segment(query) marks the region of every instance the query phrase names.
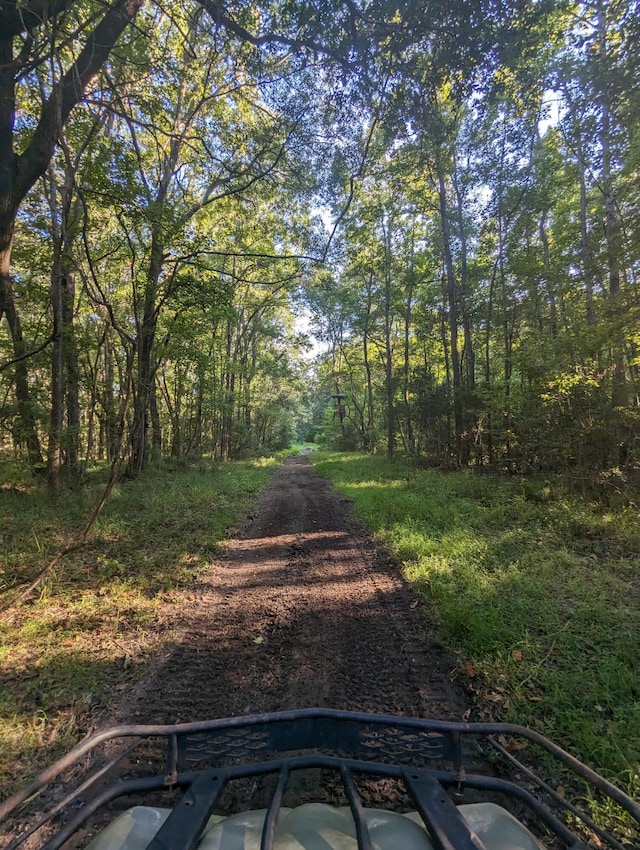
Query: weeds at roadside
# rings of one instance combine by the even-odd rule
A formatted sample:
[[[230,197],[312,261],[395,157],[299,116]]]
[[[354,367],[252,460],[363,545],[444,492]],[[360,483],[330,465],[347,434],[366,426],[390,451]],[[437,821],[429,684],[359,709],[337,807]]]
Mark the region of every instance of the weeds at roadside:
[[[90,730],[101,724],[107,708],[143,676],[149,659],[174,638],[167,625],[166,610],[186,595],[199,571],[207,566],[221,541],[267,483],[275,459],[257,459],[253,462],[212,464],[199,470],[150,471],[137,481],[119,483],[93,530],[90,543],[65,557],[31,600],[0,620],[0,799],[8,794]],[[79,495],[68,494],[55,503],[36,484],[11,481],[0,487],[0,507],[3,523],[0,551],[0,606],[10,602],[19,586],[28,583],[85,520],[88,506],[100,488],[99,480]]]
[[[536,728],[633,794],[640,782],[640,574],[640,526],[636,512],[627,507],[614,511],[566,495],[556,496],[549,482],[512,481],[470,473],[447,474],[416,470],[407,465],[363,455],[318,453],[312,459],[319,473],[329,476],[338,490],[354,502],[356,513],[402,560],[408,580],[429,605],[437,619],[443,640],[461,659],[460,670],[493,719],[505,719]]]

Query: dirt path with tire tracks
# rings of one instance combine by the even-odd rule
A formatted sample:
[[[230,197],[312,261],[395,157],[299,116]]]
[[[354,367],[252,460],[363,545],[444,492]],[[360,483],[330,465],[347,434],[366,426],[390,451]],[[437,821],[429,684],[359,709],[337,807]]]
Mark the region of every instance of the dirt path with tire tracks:
[[[452,662],[434,639],[422,608],[417,607],[398,568],[349,518],[349,504],[332,490],[330,484],[316,474],[305,456],[290,457],[274,474],[270,486],[260,497],[240,539],[229,541],[225,557],[212,565],[202,584],[194,589],[190,608],[180,610],[179,644],[138,691],[122,719],[138,722],[173,722],[313,706],[459,719],[467,706],[461,689],[451,681]]]
[[[452,677],[456,664],[434,637],[425,611],[411,593],[398,566],[350,518],[350,504],[333,490],[329,482],[317,475],[306,456],[289,457],[273,476],[270,486],[261,494],[239,537],[228,542],[224,556],[212,562],[183,604],[176,605],[166,626],[178,636],[170,651],[151,666],[151,672],[105,720],[108,725],[123,723],[166,724],[314,706],[459,720],[469,705],[458,678]],[[289,805],[308,799],[336,801],[336,785],[332,779],[299,773],[288,786]],[[220,810],[230,812],[266,805],[269,783],[238,782],[219,804]],[[359,787],[366,805],[405,805],[386,779]],[[85,838],[110,821],[121,809],[137,801],[112,803],[73,838],[71,847],[84,846]],[[130,776],[148,772],[150,763],[162,766],[163,751],[150,742],[124,769]],[[42,800],[43,808],[57,801],[56,795]],[[171,806],[162,796],[155,802]],[[28,841],[26,849],[41,845]]]

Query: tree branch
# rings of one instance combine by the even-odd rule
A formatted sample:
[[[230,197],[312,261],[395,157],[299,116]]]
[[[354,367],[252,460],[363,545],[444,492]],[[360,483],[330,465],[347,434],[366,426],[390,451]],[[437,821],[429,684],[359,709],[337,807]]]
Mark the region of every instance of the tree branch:
[[[53,336],[50,336],[38,347],[30,351],[24,353],[19,356],[7,361],[0,362],[0,373],[13,365],[23,360],[30,358],[46,348],[53,340]]]
[[[58,137],[73,108],[80,102],[89,83],[106,61],[112,48],[123,31],[134,19],[144,0],[121,0],[108,9],[102,19],[88,36],[84,47],[75,61],[54,88],[48,101],[44,104],[39,121],[27,148],[16,160],[16,170],[13,196],[21,199],[44,173],[53,154]]]
[[[30,32],[48,19],[52,19],[75,4],[77,0],[32,0],[28,3],[19,5],[15,0],[0,3],[0,31],[4,36],[12,38],[19,35]]]

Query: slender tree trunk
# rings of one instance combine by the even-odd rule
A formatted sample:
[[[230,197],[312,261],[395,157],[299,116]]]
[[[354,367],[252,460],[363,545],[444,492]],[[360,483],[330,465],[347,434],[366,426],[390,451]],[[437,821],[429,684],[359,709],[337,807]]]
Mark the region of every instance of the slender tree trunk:
[[[71,487],[78,487],[82,482],[82,472],[80,462],[81,419],[80,412],[80,371],[77,345],[73,320],[75,300],[75,279],[72,273],[68,272],[62,280],[64,364],[66,379],[66,403],[67,429],[65,447],[66,456],[65,461]]]
[[[447,311],[445,302],[446,298],[446,274],[443,283],[443,303],[440,315],[440,332],[445,364],[445,369],[446,385],[449,398],[452,394],[451,363],[449,353]],[[449,402],[446,406],[447,432],[447,453],[446,462],[450,464],[453,451],[453,443],[455,440],[455,434],[453,435],[454,439],[452,442],[451,404]]]
[[[601,118],[600,144],[602,155],[602,189],[604,198],[606,250],[609,281],[609,296],[611,304],[611,316],[615,321],[621,314],[622,310],[620,289],[621,279],[620,265],[622,254],[621,226],[616,208],[612,178],[612,158],[610,146],[611,132],[611,114],[607,91],[602,91],[600,104]],[[628,399],[625,370],[624,339],[616,338],[620,332],[616,329],[612,343],[614,373],[611,402],[613,407],[626,407]],[[608,51],[608,43],[605,4],[598,2],[599,49],[601,58],[606,62]]]
[[[226,335],[226,350],[223,393],[221,419],[220,454],[222,460],[228,460],[231,452],[231,435],[233,416],[235,392],[235,378],[233,371],[232,355],[233,351],[232,338],[232,320],[230,316],[227,320]]]
[[[460,307],[464,338],[464,353],[466,384],[468,390],[474,391],[476,382],[475,373],[476,369],[475,356],[471,324],[471,320],[468,303],[469,279],[467,237],[464,216],[464,199],[457,174],[455,181],[457,222],[459,234],[461,263],[460,264],[460,283],[459,287]]]
[[[152,430],[151,457],[155,461],[161,460],[162,452],[162,427],[158,403],[157,392],[157,383],[156,385],[155,374],[152,380],[149,402],[149,408]]]
[[[354,377],[355,370],[349,360],[346,350],[342,347],[341,354],[347,368],[347,379],[349,384],[349,388],[352,408],[354,415],[352,416],[355,426],[360,434],[363,448],[368,451],[367,429],[367,425],[365,417],[365,403],[361,404],[358,397],[359,393],[356,387]]]
[[[500,243],[499,275],[502,300],[502,319],[504,370],[504,409],[503,424],[505,435],[505,450],[507,459],[511,457],[511,432],[513,424],[511,406],[511,383],[513,362],[512,357],[512,336],[509,319],[509,300],[505,267],[504,268],[503,247]],[[502,229],[502,222],[499,227]]]
[[[142,318],[138,325],[137,354],[137,375],[133,414],[133,426],[131,436],[131,452],[126,471],[128,477],[135,478],[147,467],[150,454],[149,449],[148,428],[152,394],[154,389],[154,372],[152,359],[157,321],[156,299],[158,286],[163,264],[163,249],[159,232],[161,226],[158,222],[154,227],[152,235],[151,255],[144,295]]]
[[[10,275],[10,265],[15,215],[18,211],[14,209],[5,210],[2,206],[3,200],[0,196],[0,315],[6,318],[13,344],[13,353],[16,361],[13,367],[15,379],[15,392],[20,423],[18,433],[19,442],[26,446],[29,461],[32,468],[39,468],[43,461],[36,421],[31,400],[27,357],[28,349],[25,343],[20,319],[15,303]]]
[[[73,323],[75,295],[75,288],[69,232],[72,215],[73,182],[70,173],[71,166],[69,162],[66,180],[59,185],[53,167],[48,170],[48,190],[54,255],[51,272],[51,301],[53,321],[52,340],[51,409],[47,459],[49,487],[56,496],[61,488],[61,473],[64,469],[68,486],[72,488],[80,484],[79,444],[80,434],[79,386],[80,376]]]
[[[551,315],[551,335],[555,340],[558,335],[558,315],[555,290],[552,279],[553,274],[551,260],[550,247],[546,227],[546,211],[541,214],[539,225],[539,233],[543,249],[543,257],[545,273],[545,280]]]
[[[20,421],[19,436],[19,442],[25,445],[31,467],[35,469],[41,466],[43,461],[36,420],[32,406],[27,359],[28,350],[24,340],[20,319],[15,306],[11,289],[5,290],[3,307],[12,338],[14,355],[17,361],[14,366],[16,401]]]
[[[493,266],[490,283],[487,308],[486,333],[485,339],[484,366],[484,377],[487,390],[491,391],[493,378],[491,352],[491,337],[493,325],[493,309],[495,298],[495,294],[498,266],[496,261]],[[493,405],[490,405],[487,417],[486,441],[489,465],[493,465],[494,461],[493,430],[494,415],[493,410]]]
[[[3,11],[7,25],[0,34],[0,315],[5,315],[11,333],[15,357],[20,358],[15,366],[16,395],[20,420],[20,437],[26,445],[31,465],[35,467],[42,464],[42,453],[30,397],[27,352],[13,293],[10,271],[11,251],[16,219],[20,205],[29,191],[46,171],[65,123],[91,81],[105,63],[114,44],[139,11],[143,0],[123,0],[106,8],[103,16],[86,35],[84,47],[78,52],[73,63],[52,90],[47,101],[43,103],[37,124],[26,145],[20,140],[21,149],[19,155],[14,149],[14,136],[16,124],[16,79],[24,72],[23,61],[19,56],[14,57],[14,45],[19,44],[21,36],[32,38],[23,13],[33,12],[14,3],[5,5]],[[41,13],[46,16],[47,7],[44,3]]]
[[[578,164],[579,170],[580,194],[580,219],[581,241],[581,254],[585,291],[585,312],[587,324],[592,327],[595,322],[593,303],[593,295],[595,275],[593,252],[590,245],[588,223],[587,198],[587,189],[584,164],[581,159]]]
[[[104,354],[104,382],[103,405],[105,413],[105,423],[104,446],[108,462],[112,463],[114,459],[118,441],[118,420],[114,393],[115,381],[114,354],[108,328],[105,335]]]
[[[368,280],[367,289],[367,298],[365,324],[363,335],[363,358],[365,371],[367,407],[366,440],[366,447],[372,454],[376,454],[375,419],[375,415],[373,385],[371,364],[369,356],[369,330],[372,302],[372,293],[374,277],[373,273],[371,273]]]
[[[89,407],[87,417],[86,460],[87,464],[94,459],[95,425],[96,419],[100,420],[97,414],[97,410],[100,400],[98,387],[99,377],[99,365],[106,334],[106,332],[99,341],[93,363],[89,361],[88,366],[90,377],[90,388]]]
[[[603,151],[603,185],[605,209],[605,229],[607,248],[607,261],[609,281],[609,292],[611,317],[617,326],[616,319],[622,314],[620,261],[621,251],[620,224],[616,209],[610,172],[610,153],[607,138],[610,122],[603,117],[602,147]],[[625,369],[624,341],[617,336],[621,332],[616,329],[612,343],[614,372],[613,376],[612,403],[613,407],[626,407],[628,400]],[[609,110],[602,110],[607,115]]]
[[[174,438],[172,448],[172,455],[178,459],[182,456],[183,450],[183,418],[184,414],[183,409],[184,379],[184,371],[178,366],[176,370],[176,374],[174,384],[175,388],[174,395],[174,409],[176,426],[174,430]]]
[[[197,458],[202,458],[203,432],[203,414],[205,386],[205,375],[204,371],[200,371],[198,375],[196,406],[193,423],[192,434],[192,451]]]
[[[468,444],[465,438],[465,429],[462,396],[462,377],[458,344],[458,320],[457,291],[451,243],[451,231],[446,194],[446,186],[444,170],[440,156],[437,156],[437,173],[441,229],[443,240],[443,253],[446,281],[446,286],[448,306],[448,317],[454,415],[456,462],[459,466],[468,462]]]
[[[153,211],[149,265],[145,284],[142,319],[138,324],[138,364],[137,384],[134,399],[134,422],[131,437],[131,453],[127,469],[127,476],[135,477],[146,468],[150,454],[149,449],[148,428],[155,389],[155,370],[153,360],[154,343],[160,307],[157,303],[159,285],[164,266],[164,254],[166,237],[164,215],[171,182],[175,175],[185,138],[180,128],[187,87],[188,69],[193,57],[188,50],[183,55],[183,75],[174,113],[173,132],[155,195],[149,198],[149,209]],[[160,431],[155,431],[155,447],[161,440]]]
[[[53,316],[51,386],[51,406],[48,451],[48,480],[51,491],[57,496],[60,491],[60,475],[62,464],[62,436],[64,424],[64,375],[62,281],[63,274],[60,265],[60,256],[54,263],[51,278],[51,300]]]
[[[52,276],[53,338],[51,384],[51,412],[48,455],[48,477],[51,490],[57,495],[60,490],[60,473],[64,466],[69,487],[77,487],[81,480],[79,457],[80,418],[79,399],[79,369],[72,322],[74,287],[72,274],[62,272],[56,262]]]
[[[194,453],[199,459],[202,457],[204,440],[205,423],[204,418],[205,394],[207,383],[207,369],[201,366],[198,371],[198,383],[196,407],[193,429],[193,438],[192,449]],[[209,344],[207,355],[207,364],[213,363],[213,355],[214,339],[212,338]]]
[[[404,353],[403,376],[403,398],[405,413],[407,448],[411,455],[416,455],[416,444],[412,418],[410,391],[410,337],[412,318],[412,306],[414,278],[414,271],[412,267],[410,271],[409,281],[406,291],[406,301],[404,321]]]
[[[395,414],[391,333],[392,329],[391,278],[392,273],[391,264],[391,238],[389,222],[383,222],[385,253],[385,275],[384,308],[385,346],[385,385],[387,405],[387,455],[389,459],[393,458],[395,449]]]

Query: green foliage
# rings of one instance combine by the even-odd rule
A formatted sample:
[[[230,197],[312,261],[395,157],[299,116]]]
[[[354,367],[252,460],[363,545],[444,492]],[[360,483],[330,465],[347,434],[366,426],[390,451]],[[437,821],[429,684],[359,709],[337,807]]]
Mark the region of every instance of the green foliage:
[[[198,467],[170,471],[154,468],[135,482],[118,483],[86,546],[65,556],[31,603],[13,611],[0,623],[0,677],[11,685],[0,690],[0,772],[4,779],[0,792],[3,797],[47,762],[67,749],[98,722],[105,703],[144,675],[149,660],[174,638],[168,628],[172,604],[182,601],[191,589],[200,569],[206,566],[259,491],[263,489],[277,461],[270,457],[248,462],[223,464],[202,461]],[[0,606],[11,602],[19,588],[30,581],[80,527],[86,518],[88,496],[99,494],[93,477],[81,498],[66,493],[55,504],[37,484],[14,477],[0,489],[0,506],[4,522],[0,544]]]
[[[397,83],[380,133],[365,132],[371,163],[352,193],[350,215],[343,229],[344,248],[334,271],[322,271],[308,293],[324,338],[332,342],[330,370],[350,401],[346,427],[329,429],[326,444],[384,450],[384,442],[401,444],[405,451],[430,464],[487,466],[517,473],[572,470],[583,486],[595,491],[599,481],[619,470],[632,481],[638,465],[638,430],[635,416],[637,367],[636,219],[637,184],[629,183],[637,158],[638,117],[629,111],[636,74],[633,53],[638,34],[629,21],[635,16],[624,4],[585,3],[576,17],[559,3],[525,11],[510,9],[510,36],[471,99],[467,87],[474,74],[457,79],[453,63],[434,72],[434,53],[415,53]],[[390,277],[390,311],[384,311],[386,272]]]
[[[632,471],[637,461],[636,387],[638,380],[637,230],[638,92],[636,9],[620,2],[583,4],[576,11],[562,3],[479,5],[471,18],[460,4],[431,4],[360,16],[339,0],[315,9],[297,2],[235,9],[212,24],[198,3],[182,0],[168,12],[144,5],[88,84],[87,93],[65,121],[47,176],[23,200],[13,248],[13,289],[22,327],[0,336],[3,360],[24,346],[35,351],[18,369],[28,370],[17,400],[18,366],[3,371],[1,424],[7,444],[26,453],[32,429],[55,450],[51,410],[51,283],[54,264],[62,255],[75,287],[64,337],[66,384],[74,377],[79,425],[60,426],[62,458],[112,459],[130,370],[135,421],[150,422],[149,445],[139,447],[143,464],[160,454],[187,462],[211,447],[221,458],[281,447],[301,428],[310,404],[294,316],[302,293],[313,311],[319,337],[330,344],[330,376],[320,375],[324,396],[337,380],[347,400],[345,418],[314,423],[326,444],[392,451],[395,445],[429,463],[486,465],[515,472],[557,469]],[[51,18],[15,23],[18,32],[39,31],[17,58],[16,91],[15,151],[27,160],[42,101],[80,53],[89,15],[109,14],[109,7],[48,8]],[[578,374],[584,378],[566,394],[549,399],[549,383],[559,386]],[[260,51],[240,28],[259,35]]]
[[[311,457],[318,472],[329,476],[340,492],[354,501],[355,511],[403,562],[406,576],[437,617],[442,638],[481,679],[494,711],[504,718],[539,729],[633,793],[639,778],[640,724],[637,711],[640,689],[636,660],[640,651],[640,584],[636,573],[640,536],[635,509],[607,510],[566,493],[561,478],[506,481],[487,475],[420,471],[409,465],[365,456],[318,453]]]

